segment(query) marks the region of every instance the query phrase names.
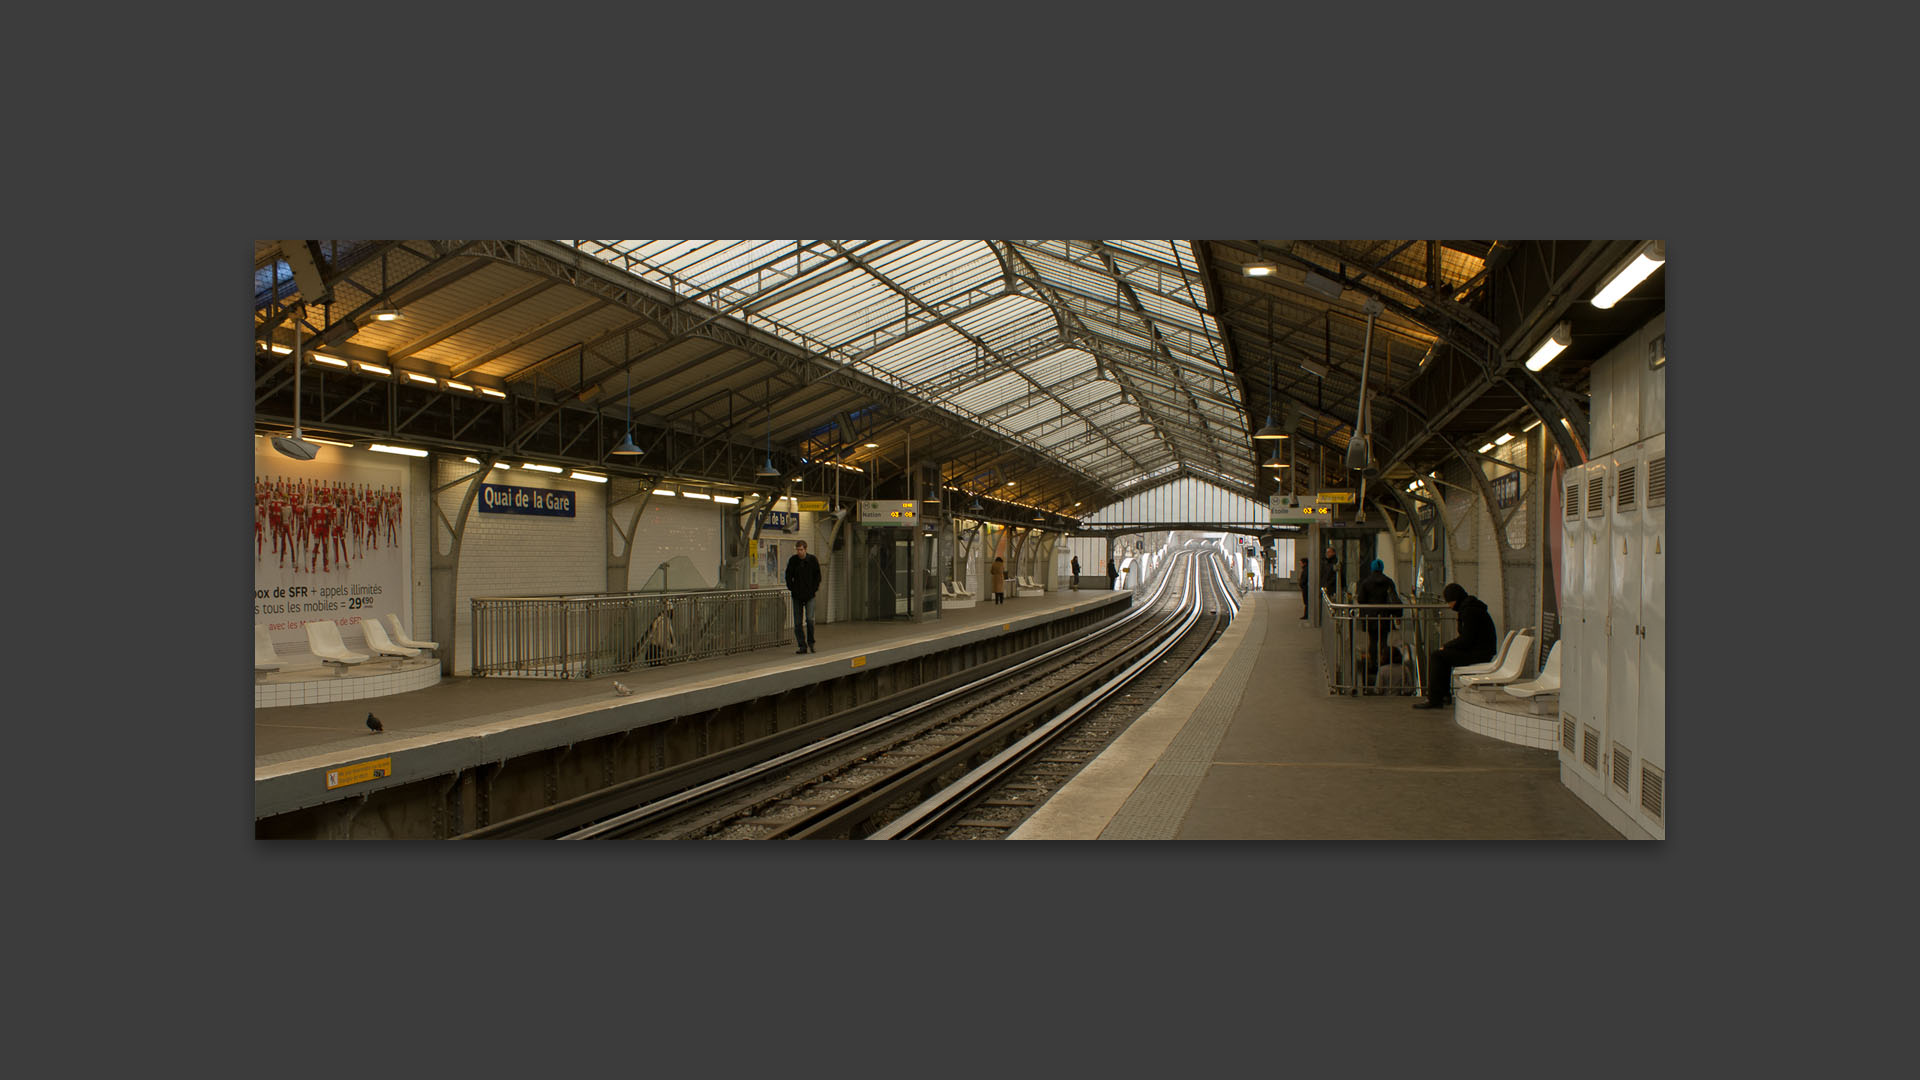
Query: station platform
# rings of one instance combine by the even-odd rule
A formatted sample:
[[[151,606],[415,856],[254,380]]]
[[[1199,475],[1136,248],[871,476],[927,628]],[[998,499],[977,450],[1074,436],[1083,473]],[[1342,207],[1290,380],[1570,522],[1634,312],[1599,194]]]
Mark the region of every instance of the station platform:
[[[1464,709],[1416,710],[1414,696],[1330,696],[1320,665],[1320,632],[1300,618],[1297,592],[1253,592],[1227,632],[1175,686],[1011,835],[1013,840],[1116,839],[1240,840],[1625,839],[1562,783],[1555,746],[1526,745],[1532,734],[1518,719],[1510,732],[1489,718],[1488,702],[1470,701]]]
[[[790,644],[727,656],[573,680],[439,675],[423,688],[375,698],[341,698],[254,709],[255,814],[258,819],[525,756],[809,686],[862,668],[875,669],[1116,604],[1119,596],[1102,588],[1025,593],[995,606],[990,596],[970,607],[949,608],[925,619],[827,623],[817,626],[816,653],[796,654]],[[366,726],[371,711],[385,728],[376,734]],[[623,683],[633,693],[620,696],[614,684]]]

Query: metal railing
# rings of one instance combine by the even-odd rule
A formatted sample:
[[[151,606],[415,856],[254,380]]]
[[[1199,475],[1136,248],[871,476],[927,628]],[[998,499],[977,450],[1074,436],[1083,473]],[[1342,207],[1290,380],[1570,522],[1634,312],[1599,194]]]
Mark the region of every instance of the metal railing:
[[[684,662],[778,645],[791,640],[791,606],[784,588],[547,596],[473,598],[471,604],[472,674],[553,678],[589,678],[639,667]]]
[[[1456,635],[1456,616],[1449,605],[1437,599],[1415,598],[1399,604],[1361,604],[1335,602],[1322,590],[1322,653],[1329,694],[1387,693],[1417,693],[1425,684],[1427,654]],[[1390,670],[1397,650],[1401,671]]]

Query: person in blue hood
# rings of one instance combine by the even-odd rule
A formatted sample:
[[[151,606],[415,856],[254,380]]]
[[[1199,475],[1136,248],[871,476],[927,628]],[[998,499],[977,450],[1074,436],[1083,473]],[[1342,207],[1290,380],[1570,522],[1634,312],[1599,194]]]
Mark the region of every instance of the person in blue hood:
[[[1485,603],[1467,593],[1458,583],[1448,583],[1443,590],[1442,597],[1457,614],[1459,634],[1440,648],[1429,651],[1427,699],[1412,706],[1417,709],[1433,709],[1452,704],[1451,675],[1456,666],[1486,662],[1492,659],[1498,647],[1497,631]]]
[[[1368,641],[1368,649],[1365,667],[1369,680],[1380,664],[1387,662],[1383,657],[1383,643],[1399,614],[1399,610],[1363,609],[1358,613]],[[1385,573],[1383,560],[1373,559],[1370,564],[1368,574],[1357,583],[1355,601],[1360,604],[1400,604],[1401,598],[1391,577]]]

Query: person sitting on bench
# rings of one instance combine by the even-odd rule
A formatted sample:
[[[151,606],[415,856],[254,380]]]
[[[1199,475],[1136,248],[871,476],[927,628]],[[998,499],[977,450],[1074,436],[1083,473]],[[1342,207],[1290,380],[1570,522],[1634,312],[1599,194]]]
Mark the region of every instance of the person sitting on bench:
[[[1458,583],[1448,583],[1443,590],[1443,599],[1458,615],[1459,634],[1440,648],[1430,651],[1427,669],[1428,684],[1425,701],[1414,704],[1415,709],[1436,709],[1452,702],[1451,686],[1453,669],[1460,665],[1486,662],[1493,658],[1499,643],[1497,631],[1485,603],[1467,593]]]

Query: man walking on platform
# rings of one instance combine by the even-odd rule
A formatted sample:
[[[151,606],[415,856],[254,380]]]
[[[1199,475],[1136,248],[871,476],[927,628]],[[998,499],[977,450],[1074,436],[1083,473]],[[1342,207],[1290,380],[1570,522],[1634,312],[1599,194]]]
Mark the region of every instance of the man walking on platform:
[[[1310,568],[1309,561],[1305,556],[1299,559],[1299,587],[1302,595],[1303,607],[1302,620],[1309,618],[1311,601],[1310,588]]]
[[[1076,555],[1072,557],[1071,566],[1071,588],[1077,591],[1078,584],[1078,580],[1081,570],[1080,561]]]
[[[1458,615],[1459,634],[1440,648],[1429,652],[1427,700],[1413,705],[1417,709],[1439,708],[1451,703],[1451,675],[1456,666],[1485,662],[1492,659],[1498,647],[1497,631],[1485,604],[1456,583],[1448,583],[1443,590],[1443,598]]]
[[[816,558],[808,553],[806,541],[796,541],[794,555],[789,558],[785,570],[785,583],[792,597],[797,655],[814,651],[814,624],[813,602],[822,578],[821,568]]]

